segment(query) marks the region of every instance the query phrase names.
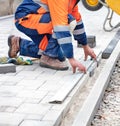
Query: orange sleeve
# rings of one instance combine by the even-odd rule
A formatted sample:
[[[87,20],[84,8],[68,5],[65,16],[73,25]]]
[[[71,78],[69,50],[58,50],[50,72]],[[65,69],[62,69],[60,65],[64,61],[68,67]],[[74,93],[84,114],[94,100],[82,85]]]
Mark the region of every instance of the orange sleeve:
[[[48,5],[50,12],[52,22],[53,26],[64,25],[68,25],[68,4],[69,0],[48,0]]]
[[[81,20],[81,14],[80,14],[78,9],[78,5],[77,5],[73,8],[72,13],[72,14],[75,18],[77,22]]]

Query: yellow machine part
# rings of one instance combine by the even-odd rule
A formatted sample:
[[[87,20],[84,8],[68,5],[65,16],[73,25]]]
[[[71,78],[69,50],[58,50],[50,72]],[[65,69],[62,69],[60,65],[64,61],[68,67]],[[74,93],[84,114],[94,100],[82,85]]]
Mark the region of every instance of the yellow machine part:
[[[114,11],[118,14],[120,15],[120,0],[106,0],[107,5]]]
[[[86,0],[86,1],[89,6],[93,6],[93,7],[98,5],[99,1],[97,0]]]

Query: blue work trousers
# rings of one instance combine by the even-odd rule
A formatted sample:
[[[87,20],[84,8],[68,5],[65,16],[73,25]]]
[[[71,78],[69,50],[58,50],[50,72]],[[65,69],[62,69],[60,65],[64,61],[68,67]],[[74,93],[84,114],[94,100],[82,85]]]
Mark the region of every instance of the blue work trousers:
[[[25,39],[23,38],[21,38],[20,41],[20,55],[25,56],[33,57],[36,58],[40,58],[41,56],[41,54],[39,54],[39,48],[38,43],[35,43],[34,41]],[[46,49],[43,53],[45,55],[49,56],[53,58],[57,58],[61,61],[64,61],[65,59],[64,55],[63,54],[62,50],[58,44],[57,45],[57,40],[56,40],[51,37],[51,39],[49,41],[48,45]],[[34,40],[37,42],[38,39],[37,38]]]

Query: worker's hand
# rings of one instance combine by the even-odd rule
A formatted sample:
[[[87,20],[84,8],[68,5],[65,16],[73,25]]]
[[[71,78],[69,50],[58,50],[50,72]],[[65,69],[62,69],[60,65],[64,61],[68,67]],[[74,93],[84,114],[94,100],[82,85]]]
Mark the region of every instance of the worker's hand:
[[[73,71],[74,74],[76,72],[76,68],[78,68],[79,71],[86,73],[86,69],[85,66],[80,63],[80,62],[73,58],[69,58],[71,59],[68,59],[70,64],[71,64]]]
[[[90,56],[94,59],[96,60],[96,55],[92,49],[87,45],[83,46],[85,58],[84,60],[87,60],[87,57]]]

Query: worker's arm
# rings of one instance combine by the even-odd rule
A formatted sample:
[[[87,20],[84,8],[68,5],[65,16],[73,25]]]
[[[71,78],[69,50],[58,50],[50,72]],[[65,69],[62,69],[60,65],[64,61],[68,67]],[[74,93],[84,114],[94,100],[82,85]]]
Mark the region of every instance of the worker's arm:
[[[53,24],[54,36],[58,41],[58,42],[60,45],[63,51],[65,56],[68,58],[72,58],[73,56],[73,50],[72,39],[70,31],[70,28],[68,22],[68,0],[48,0],[48,5],[50,12],[52,23]]]

